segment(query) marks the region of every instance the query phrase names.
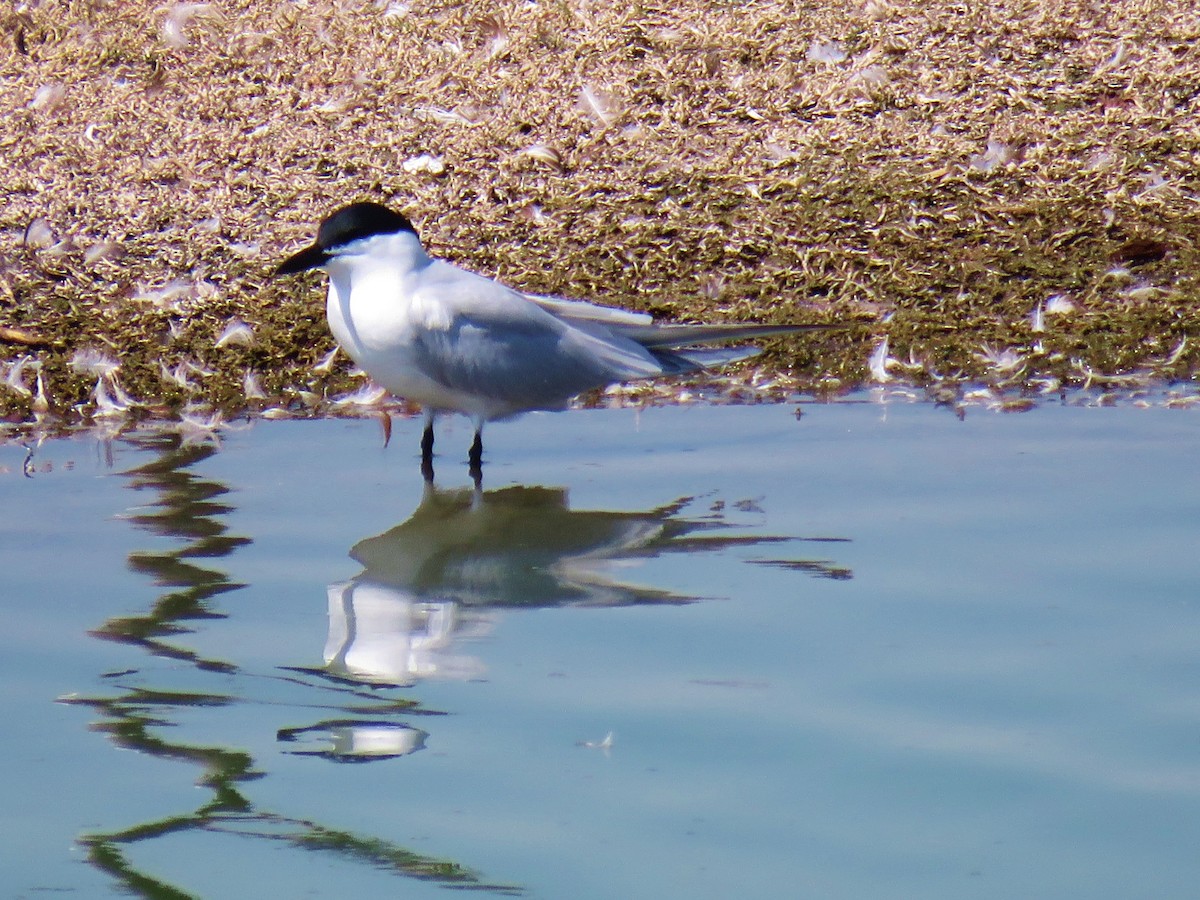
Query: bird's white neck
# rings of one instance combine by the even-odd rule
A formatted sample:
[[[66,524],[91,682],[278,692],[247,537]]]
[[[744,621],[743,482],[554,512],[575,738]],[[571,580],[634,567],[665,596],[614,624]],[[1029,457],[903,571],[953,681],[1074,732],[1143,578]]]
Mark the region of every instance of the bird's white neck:
[[[329,313],[332,321],[335,316],[334,306],[341,307],[340,315],[348,320],[351,314],[348,307],[352,294],[357,298],[355,302],[360,308],[380,304],[391,308],[404,293],[403,286],[408,279],[431,263],[431,259],[424,251],[416,235],[410,232],[376,235],[351,243],[340,249],[325,265],[330,280]]]
[[[340,249],[325,267],[333,278],[341,274],[355,280],[361,275],[385,269],[397,277],[402,277],[426,266],[431,262],[415,233],[407,231],[390,234],[379,234],[353,242]]]

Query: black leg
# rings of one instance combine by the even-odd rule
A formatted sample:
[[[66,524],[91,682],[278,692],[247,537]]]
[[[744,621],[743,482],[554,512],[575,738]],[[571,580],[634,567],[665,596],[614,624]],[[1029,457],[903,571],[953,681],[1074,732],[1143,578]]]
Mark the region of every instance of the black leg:
[[[434,441],[433,424],[431,420],[426,423],[420,443],[421,451],[421,461],[420,470],[426,483],[430,484],[434,481],[433,456],[433,447]]]
[[[473,441],[468,455],[469,467],[469,473],[475,485],[477,491],[481,488],[482,480],[482,447],[481,428],[476,430]]]
[[[434,437],[433,426],[432,422],[428,422],[423,432],[420,445],[423,463],[431,463],[433,453]]]
[[[468,458],[469,463],[472,469],[481,469],[482,465],[482,440],[480,431],[476,431],[474,437],[469,453]]]

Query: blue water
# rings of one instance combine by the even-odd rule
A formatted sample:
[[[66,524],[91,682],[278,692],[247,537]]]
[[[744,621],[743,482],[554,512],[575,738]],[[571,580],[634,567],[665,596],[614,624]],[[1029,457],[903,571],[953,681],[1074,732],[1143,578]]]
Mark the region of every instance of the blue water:
[[[376,421],[263,422],[222,432],[219,446],[151,428],[113,442],[82,436],[41,444],[24,475],[25,447],[0,445],[3,597],[3,854],[5,896],[442,897],[449,887],[532,897],[1192,897],[1200,877],[1200,416],[1189,410],[1044,406],[1017,416],[971,410],[963,421],[929,404],[846,402],[784,406],[596,410],[533,416],[489,429],[482,495],[473,492],[464,461],[471,433],[463,421],[439,431],[436,489],[424,487],[415,457],[419,420],[395,420],[389,448]]]

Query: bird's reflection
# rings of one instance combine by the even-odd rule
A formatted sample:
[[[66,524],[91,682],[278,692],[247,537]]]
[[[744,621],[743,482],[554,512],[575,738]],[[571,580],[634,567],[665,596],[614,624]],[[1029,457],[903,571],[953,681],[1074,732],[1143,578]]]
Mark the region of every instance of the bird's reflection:
[[[327,675],[373,684],[408,685],[426,677],[472,679],[484,675],[482,662],[458,651],[463,642],[489,632],[499,609],[574,606],[598,607],[691,602],[700,598],[622,578],[633,562],[670,553],[698,553],[789,542],[794,538],[736,533],[739,524],[727,518],[732,508],[715,501],[701,514],[686,514],[704,502],[691,497],[645,511],[571,510],[566,489],[516,486],[497,490],[441,489],[427,483],[421,503],[409,518],[385,533],[356,543],[349,554],[365,568],[355,578],[328,587],[329,630],[323,658]],[[820,559],[788,561],[820,572],[836,570]]]
[[[92,708],[98,717],[89,728],[107,735],[116,746],[159,760],[190,764],[201,770],[194,784],[204,789],[198,807],[173,810],[129,825],[91,830],[79,837],[87,861],[113,878],[122,892],[150,899],[195,896],[139,867],[144,849],[160,838],[171,839],[150,855],[161,865],[184,870],[214,835],[235,835],[242,841],[256,838],[277,847],[368,864],[377,870],[428,883],[507,896],[521,893],[518,886],[490,882],[455,860],[424,854],[379,835],[342,830],[320,822],[278,812],[253,800],[245,785],[269,776],[271,766],[242,748],[239,724],[253,720],[253,730],[264,726],[263,716],[218,718],[225,740],[195,739],[195,719],[201,711],[216,715],[249,705],[282,716],[309,716],[314,706],[337,716],[316,723],[275,729],[288,753],[340,762],[362,762],[402,757],[422,749],[427,734],[407,721],[410,716],[435,714],[414,701],[363,689],[362,684],[316,684],[290,674],[280,677],[247,670],[231,660],[204,655],[191,646],[192,636],[208,622],[233,619],[239,607],[227,608],[219,599],[243,586],[231,580],[222,561],[250,543],[250,538],[229,533],[229,519],[235,511],[230,488],[205,474],[202,466],[218,450],[214,443],[195,443],[174,429],[153,424],[124,441],[145,459],[123,474],[129,487],[141,495],[138,508],[124,519],[155,537],[152,547],[129,554],[130,569],[153,580],[159,595],[141,614],[130,614],[121,597],[120,612],[91,632],[95,637],[144,651],[129,659],[134,665],[100,675],[101,689],[62,696],[61,702]],[[104,821],[127,819],[131,809],[156,809],[160,804],[117,798]],[[274,691],[299,689],[304,702],[287,704]],[[156,790],[163,784],[157,767],[147,783]]]
[[[301,748],[290,752],[296,755],[317,756],[337,762],[359,762],[404,756],[422,749],[429,734],[423,730],[390,720],[378,721],[365,721],[361,719],[345,719],[322,722],[310,726],[284,729],[279,730],[277,737],[280,741],[297,743]]]

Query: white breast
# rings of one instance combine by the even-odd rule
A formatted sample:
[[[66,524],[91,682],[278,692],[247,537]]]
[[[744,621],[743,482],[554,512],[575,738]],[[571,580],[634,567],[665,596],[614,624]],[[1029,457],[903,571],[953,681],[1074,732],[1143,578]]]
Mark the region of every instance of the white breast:
[[[330,279],[326,310],[329,327],[341,347],[376,382],[397,396],[434,409],[459,411],[472,415],[489,417],[496,414],[489,403],[451,390],[432,380],[421,371],[415,350],[418,337],[431,331],[448,330],[453,318],[443,305],[422,301],[416,289],[420,281],[420,271],[393,252],[386,255],[375,253],[344,255],[333,260],[326,266]],[[397,236],[387,236],[382,240],[395,241]]]

